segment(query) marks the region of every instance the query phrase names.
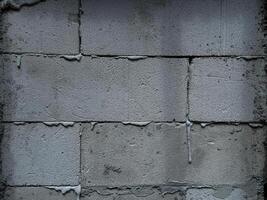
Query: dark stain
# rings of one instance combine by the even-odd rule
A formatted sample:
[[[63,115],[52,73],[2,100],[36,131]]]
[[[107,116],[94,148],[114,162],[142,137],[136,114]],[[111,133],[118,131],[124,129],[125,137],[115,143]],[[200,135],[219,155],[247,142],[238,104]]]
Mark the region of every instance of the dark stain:
[[[112,172],[119,174],[122,172],[120,168],[118,167],[113,166],[108,164],[105,164],[104,167],[105,168],[103,174],[105,175],[109,175],[111,171]]]

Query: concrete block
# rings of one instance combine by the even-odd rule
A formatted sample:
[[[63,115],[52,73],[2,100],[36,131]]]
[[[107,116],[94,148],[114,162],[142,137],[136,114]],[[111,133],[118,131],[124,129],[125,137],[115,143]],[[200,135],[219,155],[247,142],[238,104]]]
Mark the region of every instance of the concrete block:
[[[5,192],[4,197],[5,200],[48,200],[75,200],[76,198],[76,194],[73,192],[68,192],[67,194],[63,195],[62,193],[49,189],[42,187],[8,187]]]
[[[79,46],[78,23],[78,1],[72,0],[48,0],[50,1],[41,2],[33,6],[23,7],[18,11],[9,11],[2,14],[1,19],[0,32],[2,39],[0,43],[0,51],[7,52],[27,52],[42,53],[73,54],[78,53]]]
[[[81,200],[118,200],[184,200],[182,196],[178,194],[171,194],[163,195],[156,193],[150,194],[152,195],[144,196],[138,196],[127,194],[129,195],[107,195],[109,196],[104,195],[100,195],[96,193],[93,193],[93,194],[86,196],[81,197]]]
[[[252,0],[220,1],[209,0],[199,1],[192,0],[182,1],[168,0],[164,1],[160,0],[136,1],[126,1],[120,0],[115,4],[107,0],[96,0],[90,1],[82,0],[82,8],[84,12],[81,19],[82,51],[87,54],[116,55],[223,55],[255,55],[264,54],[262,45],[264,37],[261,25],[263,17],[263,0]]]
[[[161,184],[177,178],[178,177],[183,177],[185,168],[188,166],[187,161],[187,157],[185,129],[185,125],[169,124],[151,124],[144,127],[140,127],[129,125],[124,125],[120,123],[102,123],[96,125],[92,131],[89,125],[83,124],[81,144],[82,172],[82,186],[100,186],[104,185],[111,186],[132,185]]]
[[[3,175],[6,180],[8,185],[74,185],[78,185],[79,173],[80,149],[79,126],[77,123],[72,127],[67,128],[60,125],[51,127],[40,123],[32,123],[30,124],[19,125],[9,124],[3,124],[4,128],[4,133],[2,141],[2,157]]]
[[[230,58],[199,58],[193,59],[193,63],[190,67],[191,75],[189,94],[190,114],[190,119],[196,121],[230,121],[245,122],[266,120],[267,113],[266,96],[267,77],[264,69],[265,65],[264,59],[255,59],[251,60]]]
[[[188,63],[186,59],[158,58],[149,58],[137,61],[132,61],[125,59],[83,57],[80,62],[72,62],[56,57],[50,57],[22,56],[20,68],[16,67],[18,58],[14,57],[4,56],[3,63],[3,75],[2,86],[5,90],[4,116],[4,120],[25,121],[79,121],[83,120],[102,121],[171,121],[174,119],[178,121],[185,121],[186,111],[186,79]]]
[[[229,200],[260,200],[261,197],[258,195],[257,194],[253,195],[249,194],[245,191],[239,188],[235,188],[227,187],[227,186],[224,188],[219,189],[221,190],[205,189],[190,189],[187,191],[186,200],[222,200],[220,199]]]
[[[82,191],[81,196],[81,200],[115,200],[113,199],[120,200],[184,200],[184,192],[182,188],[176,187],[172,187],[173,190],[167,193],[163,193],[159,188],[151,186],[139,186],[129,187],[125,186],[127,187],[114,188],[102,187],[85,187]]]
[[[192,163],[185,171],[186,182],[195,182],[199,184],[220,185],[226,184],[231,185],[245,184],[249,182],[252,177],[263,177],[264,165],[265,161],[263,141],[266,141],[266,126],[262,128],[253,128],[247,125],[241,125],[237,126],[233,125],[227,125],[217,124],[215,125],[211,125],[203,128],[199,125],[193,125],[191,132],[192,134]]]
[[[87,124],[82,130],[82,186],[96,186],[107,185],[112,186],[149,184],[147,185],[153,185],[171,183],[204,184],[204,185],[235,184],[246,184],[253,176],[262,177],[264,165],[264,151],[260,152],[256,150],[264,147],[262,143],[265,139],[266,127],[262,128],[252,128],[246,125],[234,126],[236,125],[220,125],[210,126],[203,128],[199,125],[194,125],[192,129],[192,164],[188,164],[188,154],[185,127],[172,124],[151,124],[144,127],[140,127],[120,124],[105,123],[103,124],[97,124],[93,131]],[[254,164],[258,162],[262,162],[259,164]]]

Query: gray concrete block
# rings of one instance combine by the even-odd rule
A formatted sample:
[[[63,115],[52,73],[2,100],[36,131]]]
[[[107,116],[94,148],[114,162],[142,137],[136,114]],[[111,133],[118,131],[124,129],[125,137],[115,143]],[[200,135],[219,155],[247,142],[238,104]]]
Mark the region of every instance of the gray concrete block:
[[[151,124],[144,127],[139,127],[128,125],[105,123],[96,125],[93,131],[89,125],[83,125],[82,134],[82,182],[83,186],[96,186],[107,185],[112,186],[149,184],[153,185],[169,183],[205,184],[209,185],[228,184],[242,184],[247,183],[253,176],[262,177],[264,164],[264,150],[259,151],[256,149],[262,149],[266,131],[266,127],[255,129],[245,125],[236,126],[232,125],[217,125],[204,128],[198,125],[194,125],[192,129],[192,164],[188,164],[188,154],[186,142],[186,134],[184,126],[178,127],[173,124]],[[259,164],[254,164],[258,162],[262,162]]]
[[[150,194],[152,195],[144,196],[137,196],[129,194],[125,195],[100,195],[96,193],[93,193],[93,194],[81,197],[81,200],[118,200],[184,200],[182,196],[178,194],[171,194],[163,195],[156,193]]]
[[[83,124],[81,145],[82,171],[82,186],[99,186],[106,185],[110,186],[127,185],[161,184],[179,177],[183,177],[185,168],[187,165],[187,161],[185,129],[184,125],[179,126],[174,124],[151,124],[144,127],[140,127],[129,125],[124,125],[120,123],[105,123],[96,125],[93,132],[90,126]]]
[[[256,194],[254,195],[252,195],[243,190],[239,188],[230,188],[224,187],[226,188],[221,188],[220,191],[215,190],[211,189],[190,189],[187,191],[186,200],[222,200],[220,199],[229,200],[261,200],[261,196]]]
[[[102,187],[84,187],[81,194],[81,199],[84,200],[115,200],[113,199],[120,200],[139,200],[137,199],[144,200],[184,200],[185,192],[184,193],[184,188],[180,187],[163,186],[162,187],[170,189],[169,192],[163,192],[160,188],[161,186],[138,186],[128,187],[128,186],[116,188],[109,188],[104,186]]]
[[[193,60],[191,67],[190,65],[191,77],[189,94],[190,114],[190,119],[196,121],[231,121],[244,122],[266,120],[267,112],[266,98],[267,98],[266,92],[267,78],[266,73],[264,69],[265,63],[263,59],[258,59],[250,60],[230,58],[198,58]]]
[[[3,124],[4,128],[4,133],[2,143],[2,157],[3,175],[6,180],[8,185],[78,185],[79,173],[80,149],[79,126],[78,124],[67,128],[60,125],[48,127],[47,125],[34,123],[32,124],[17,125],[13,124]]]
[[[7,187],[4,196],[4,200],[75,200],[76,198],[76,194],[73,192],[68,192],[67,194],[63,195],[62,193],[49,189],[42,187]]]
[[[186,182],[191,181],[201,184],[217,185],[222,184],[234,185],[245,184],[250,181],[252,177],[263,177],[265,159],[265,155],[263,143],[266,139],[266,126],[262,128],[252,128],[246,125],[241,125],[237,126],[233,125],[218,125],[211,125],[204,128],[198,125],[193,125],[191,132],[192,134],[192,164],[185,170]]]
[[[223,2],[211,0],[199,1],[192,0],[182,1],[169,0],[167,1],[154,0],[142,1],[126,1],[120,0],[115,4],[106,0],[96,0],[90,1],[82,0],[82,8],[84,12],[81,19],[82,51],[87,54],[118,55],[225,55],[263,55],[263,50],[262,46],[264,37],[261,25],[263,17],[263,0],[258,0],[252,1],[248,0],[224,1]]]
[[[0,31],[2,39],[0,43],[0,51],[7,52],[23,52],[46,53],[55,53],[59,54],[78,53],[79,46],[78,23],[78,1],[72,0],[48,0],[50,1],[41,2],[33,6],[21,8],[19,11],[8,11],[1,15],[1,25]]]
[[[83,57],[80,62],[72,62],[56,57],[50,57],[22,56],[20,68],[17,67],[17,57],[4,56],[3,61],[3,78],[1,87],[5,89],[4,114],[4,120],[25,121],[74,121],[79,120],[106,121],[170,121],[174,119],[178,121],[185,121],[186,111],[186,79],[188,63],[186,59],[153,58],[149,58],[137,61],[131,61],[126,59],[104,58],[97,58]]]

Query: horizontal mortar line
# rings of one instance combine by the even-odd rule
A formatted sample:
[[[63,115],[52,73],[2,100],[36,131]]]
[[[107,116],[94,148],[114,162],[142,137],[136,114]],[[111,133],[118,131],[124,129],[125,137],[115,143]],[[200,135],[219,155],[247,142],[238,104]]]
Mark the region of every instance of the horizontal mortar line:
[[[29,187],[33,187],[37,188],[41,187],[45,188],[44,187],[76,187],[80,185],[81,184],[75,185],[61,185],[63,184],[57,185],[45,185],[47,184],[43,185],[37,185],[39,184],[35,185],[11,185],[5,184],[6,187],[15,187],[20,188],[25,187],[25,188]],[[48,189],[50,188],[46,188]]]
[[[27,124],[36,123],[64,123],[68,122],[79,123],[121,123],[127,125],[132,125],[130,124],[125,124],[128,123],[148,123],[146,124],[153,123],[164,123],[169,124],[186,123],[186,119],[185,121],[148,121],[150,120],[144,121],[105,121],[91,120],[85,121],[87,120],[81,121],[64,121],[61,120],[57,121],[0,121],[0,123],[23,123]],[[240,125],[244,124],[245,125],[254,124],[258,124],[267,125],[267,122],[263,121],[198,121],[190,120],[191,123],[196,124],[200,124],[204,123],[211,124],[215,124],[234,125]]]
[[[148,184],[130,185],[126,185],[128,184],[122,185],[102,185],[82,186],[83,189],[90,188],[105,188],[111,190],[113,190],[117,188],[126,188],[123,190],[127,190],[127,188],[144,187],[156,188],[161,186],[165,186],[184,187],[197,187],[208,188],[212,188],[220,185],[207,185],[203,184],[185,183],[166,183],[164,184]],[[45,185],[47,184],[41,185],[10,185],[6,184],[7,187],[16,187],[21,188],[26,187],[24,188],[31,187],[37,188],[42,187],[44,188],[49,187],[75,187],[80,185]],[[233,186],[235,185],[230,185]]]
[[[191,123],[196,124],[206,123],[209,124],[228,124],[232,125],[245,124],[260,124],[267,125],[267,122],[265,121],[204,121],[190,120]]]
[[[213,58],[211,57],[218,58],[222,58],[220,57],[227,58],[238,58],[236,57],[253,58],[255,59],[260,58],[265,58],[265,55],[237,55],[239,54],[231,55],[127,55],[107,54],[87,54],[81,53],[82,56],[87,57],[105,57],[110,58],[124,57],[137,56],[151,58]],[[52,53],[48,53],[28,52],[0,52],[0,54],[5,55],[12,55],[39,56],[52,56],[57,57],[57,56],[61,57],[62,56],[73,56],[81,54],[79,52],[75,54],[76,53],[70,54],[71,53],[64,54]]]
[[[86,185],[82,186],[81,184],[75,185],[61,185],[63,184],[55,185],[49,185],[45,184],[43,185],[39,184],[33,185],[13,185],[5,184],[5,186],[10,187],[16,187],[21,188],[26,187],[24,188],[31,187],[36,187],[34,188],[43,187],[75,187],[81,185],[82,189],[87,189],[91,188],[93,189],[102,188],[100,189],[105,188],[109,190],[114,190],[118,189],[122,190],[123,189],[125,190],[138,187],[148,187],[157,189],[158,188],[162,186],[178,187],[179,189],[179,187],[200,188],[214,188],[224,186],[230,186],[236,188],[240,188],[241,185],[242,187],[242,183],[238,184],[209,184],[193,183],[173,182],[168,182],[170,183],[154,184],[144,184],[130,185],[124,184],[126,185],[90,185],[92,186]],[[256,182],[263,182],[260,180],[256,180]],[[262,179],[262,177],[258,177],[261,179]]]
[[[187,120],[183,121],[148,121],[150,120],[144,121],[131,121],[127,120],[123,121],[115,121],[91,120],[87,120],[79,121],[81,120],[75,121],[75,120],[73,121],[59,120],[57,121],[0,121],[0,123],[61,123],[65,122],[82,123],[95,123],[93,122],[100,123],[185,123],[186,121]]]

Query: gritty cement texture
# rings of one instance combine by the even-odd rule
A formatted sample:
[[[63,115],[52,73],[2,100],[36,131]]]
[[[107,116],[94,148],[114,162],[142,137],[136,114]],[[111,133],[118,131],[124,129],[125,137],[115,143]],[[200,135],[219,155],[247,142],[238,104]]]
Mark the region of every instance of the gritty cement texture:
[[[120,0],[116,1],[102,0],[0,0],[0,185],[0,199],[7,200],[263,200],[264,183],[267,176],[267,162],[266,158],[267,144],[267,103],[267,87],[266,62],[264,56],[266,20],[264,20],[264,0]]]
[[[190,108],[190,119],[196,121],[235,121],[239,122],[260,121],[266,121],[267,111],[267,106],[266,102],[267,96],[266,90],[267,82],[264,59],[255,59],[247,60],[243,58],[195,58],[190,66],[190,72],[191,74],[189,94]]]
[[[42,124],[26,124],[22,125],[10,124],[4,124],[4,134],[2,144],[2,157],[3,173],[8,185],[77,185],[79,176],[79,153],[80,149],[79,140],[79,125],[74,125],[76,126],[66,128],[60,125],[58,126],[49,126]]]
[[[39,3],[33,7],[24,7],[19,11],[14,11],[4,12],[1,16],[0,35],[1,33],[0,51],[5,52],[16,52],[20,53],[23,52],[46,53],[52,53],[65,54],[78,53],[79,38],[78,33],[78,1],[70,0],[49,0],[44,2]]]
[[[167,187],[169,188],[173,188],[173,190],[169,192],[164,192],[161,187],[141,186],[135,186],[137,187],[132,187],[112,188],[108,189],[103,187],[87,188],[85,187],[82,192],[81,197],[82,200],[135,200],[139,200],[137,199],[146,200],[185,200],[184,195],[185,191],[183,187]]]
[[[8,187],[5,192],[4,200],[74,200],[76,199],[76,195],[74,192],[70,192],[64,195],[54,190],[49,189],[44,187]]]
[[[81,146],[82,150],[81,154],[82,158],[82,185],[86,186],[107,185],[113,186],[145,184],[159,184],[168,182],[178,176],[182,176],[183,173],[174,174],[183,166],[187,166],[186,148],[185,144],[186,140],[185,133],[185,126],[177,124],[166,125],[166,124],[148,125],[144,127],[140,127],[117,123],[113,124],[97,124],[92,132],[90,125],[82,128],[82,142]],[[172,152],[176,152],[174,155]]]
[[[247,193],[243,190],[238,188],[224,188],[223,191],[215,191],[212,189],[189,189],[186,195],[186,200],[222,200],[220,199],[229,200],[263,200],[263,197],[260,195],[254,194],[253,190],[248,192],[252,192],[252,196],[251,193]]]
[[[87,126],[83,127],[82,132],[81,157],[82,155],[82,184],[87,186],[106,185],[114,186],[143,184],[158,185],[172,182],[179,183],[187,183],[215,185],[224,184],[243,184],[249,181],[252,176],[262,176],[264,166],[258,163],[263,163],[264,155],[264,150],[262,142],[265,138],[266,128],[262,128],[254,129],[246,125],[234,126],[216,125],[203,128],[197,124],[192,127],[192,164],[188,164],[187,156],[185,126],[183,125],[178,126],[174,124],[150,124],[144,127],[127,126],[120,124],[104,124],[96,124],[93,130]]]
[[[85,57],[79,62],[72,62],[68,61],[63,58],[53,57],[49,57],[23,56],[22,58],[14,56],[3,56],[2,87],[5,89],[4,120],[21,121],[81,121],[85,120],[98,121],[185,121],[186,113],[186,100],[187,96],[186,83],[188,63],[188,59],[164,58],[151,58],[135,61],[131,61],[127,59],[105,58],[95,58]],[[18,67],[18,62],[21,62]]]
[[[261,24],[263,17],[263,0],[235,0],[217,1],[211,0],[197,1],[191,0],[183,1],[167,0],[127,1],[121,0],[114,3],[107,0],[91,0],[93,1],[82,0],[83,13],[81,17],[81,25],[82,47],[83,52],[87,54],[116,55],[263,55],[263,49],[262,47],[264,36]]]

